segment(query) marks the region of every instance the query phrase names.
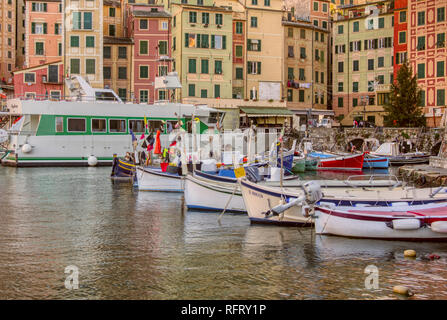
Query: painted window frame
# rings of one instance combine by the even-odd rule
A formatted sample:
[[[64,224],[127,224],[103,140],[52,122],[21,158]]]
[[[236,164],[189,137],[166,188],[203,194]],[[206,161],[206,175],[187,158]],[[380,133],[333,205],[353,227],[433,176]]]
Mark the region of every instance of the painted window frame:
[[[91,131],[93,134],[97,134],[106,133],[108,132],[108,123],[107,118],[97,118],[93,117],[92,119],[91,117],[91,121],[90,125]],[[95,131],[93,128],[93,121],[95,120],[104,120],[105,124],[105,130],[103,131]]]
[[[109,118],[108,121],[108,132],[111,134],[124,134],[128,132],[127,123],[126,119],[120,118]],[[125,130],[123,131],[113,132],[109,129],[111,128],[110,123],[112,121],[124,121],[125,126]],[[149,96],[148,97],[149,99]]]
[[[67,117],[66,120],[66,132],[69,133],[86,133],[87,131],[87,118],[81,117]],[[83,131],[77,131],[69,130],[69,120],[81,120],[79,119],[84,120],[85,130]]]

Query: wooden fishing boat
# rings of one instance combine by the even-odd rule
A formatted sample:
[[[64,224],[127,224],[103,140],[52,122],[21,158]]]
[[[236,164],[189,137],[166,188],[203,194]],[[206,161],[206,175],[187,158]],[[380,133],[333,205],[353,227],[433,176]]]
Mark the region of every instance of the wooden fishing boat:
[[[391,190],[388,188],[331,188],[323,189],[323,195],[316,205],[323,203],[327,205],[331,204],[332,206],[361,207],[369,206],[374,207],[386,207],[391,208],[398,203],[402,205],[412,206],[447,202],[447,187],[434,190],[430,188],[416,189],[408,189],[400,187],[396,187]],[[241,191],[248,214],[251,222],[256,223],[270,223],[284,225],[299,225],[303,224],[307,225],[310,223],[309,218],[304,214],[307,209],[303,206],[294,206],[286,210],[280,215],[275,215],[265,214],[272,211],[272,208],[280,204],[288,203],[303,196],[303,191],[296,188],[281,188],[262,185],[258,183],[254,183],[243,178],[240,182]]]
[[[347,237],[392,240],[421,241],[437,240],[435,241],[447,240],[447,203],[443,203],[412,206],[405,206],[383,207],[347,208],[322,205],[315,207],[315,229],[317,234],[343,236]]]
[[[306,168],[306,160],[304,156],[294,156],[293,161],[293,165],[291,169],[292,173],[296,174],[305,172]]]
[[[121,159],[114,155],[112,166],[112,171],[111,176],[112,180],[117,181],[131,181],[134,179],[135,175],[135,164],[131,161],[126,161],[125,159]]]
[[[378,149],[373,152],[370,152],[371,155],[376,156],[387,157],[391,165],[397,166],[409,164],[421,164],[429,162],[430,154],[421,152],[405,153],[400,153],[398,144],[394,142],[388,142],[382,144]]]
[[[388,158],[369,154],[366,154],[364,159],[363,168],[368,169],[381,169],[388,168],[389,166],[389,162]]]
[[[148,167],[136,166],[136,175],[138,190],[145,191],[175,192],[183,192],[184,176],[180,175],[177,173],[163,172],[161,168]]]
[[[365,154],[364,153],[360,154],[348,155],[341,156],[322,158],[320,158],[318,163],[317,170],[334,170],[341,171],[358,171],[362,170],[363,166],[364,158]]]

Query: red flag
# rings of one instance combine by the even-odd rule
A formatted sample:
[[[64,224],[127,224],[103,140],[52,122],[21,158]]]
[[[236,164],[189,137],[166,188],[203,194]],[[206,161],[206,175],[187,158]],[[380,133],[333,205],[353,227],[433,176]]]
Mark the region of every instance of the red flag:
[[[177,142],[178,141],[173,141],[172,143],[171,141],[170,147],[175,146]]]
[[[161,134],[160,130],[157,130],[156,137],[156,139],[154,149],[154,154],[159,154],[163,153],[161,151],[161,147],[160,134]]]
[[[149,152],[153,149],[153,145],[148,145],[147,150]]]
[[[144,133],[143,133],[140,138],[140,140],[144,139],[145,137]]]

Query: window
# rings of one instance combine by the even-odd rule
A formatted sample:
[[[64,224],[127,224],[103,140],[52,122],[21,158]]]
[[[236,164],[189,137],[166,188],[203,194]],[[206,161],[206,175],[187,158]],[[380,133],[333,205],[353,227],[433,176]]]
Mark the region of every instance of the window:
[[[425,50],[425,36],[421,36],[417,38],[417,50]]]
[[[220,98],[220,85],[216,84],[214,86],[214,98]]]
[[[127,57],[127,47],[119,47],[118,50],[118,58],[121,59],[126,59]]]
[[[353,106],[354,107],[358,106],[358,98],[353,98],[353,104],[352,102]]]
[[[384,67],[384,57],[378,57],[378,66],[379,68]]]
[[[353,22],[353,32],[359,32],[359,23],[360,22],[357,21]]]
[[[31,33],[34,34],[47,34],[47,23],[38,23],[32,22],[31,25]]]
[[[215,60],[215,74],[221,74],[223,73],[222,66],[222,61],[220,60]]]
[[[247,63],[248,74],[261,74],[261,62],[257,62],[249,61]]]
[[[322,28],[327,29],[327,21],[322,21]]]
[[[197,0],[197,5],[203,5],[203,0]]]
[[[103,67],[103,78],[106,79],[111,79],[111,67],[105,67],[107,66]]]
[[[303,90],[299,90],[299,97],[298,101],[300,102],[304,102],[304,98],[305,94],[304,96],[305,91]]]
[[[111,47],[107,46],[103,48],[103,58],[111,58]]]
[[[289,38],[293,38],[293,28],[288,28],[288,36]]]
[[[288,69],[288,80],[293,80],[294,78],[294,69],[290,67]]]
[[[328,11],[328,7],[327,3],[323,3],[322,6],[322,10],[323,12],[327,12]]]
[[[344,72],[344,63],[342,62],[338,62],[338,72]]]
[[[92,12],[73,12],[72,14],[73,28],[75,30],[92,30]]]
[[[122,119],[110,119],[109,122],[109,132],[113,133],[126,132],[126,121]],[[141,91],[140,92],[141,94]]]
[[[56,117],[55,120],[55,124],[56,132],[64,132],[64,127],[63,123],[64,125],[63,117]]]
[[[115,25],[109,25],[109,36],[115,36],[116,29]]]
[[[338,92],[343,92],[344,88],[344,83],[342,82],[338,82]]]
[[[264,0],[264,6],[270,6],[270,0]]]
[[[25,73],[24,76],[24,82],[29,83],[34,83],[35,81],[35,73]]]
[[[384,75],[378,75],[377,78],[378,84],[384,84]]]
[[[223,25],[223,15],[221,14],[217,14],[216,13],[215,18],[216,25]]]
[[[145,79],[149,78],[149,68],[148,66],[144,66],[140,65],[139,70],[139,78],[141,79]]]
[[[62,24],[58,23],[55,23],[55,34],[57,34],[55,35],[62,34]]]
[[[343,107],[343,98],[342,97],[338,97],[338,107]]]
[[[359,71],[359,60],[354,60],[353,63],[353,71]]]
[[[107,131],[106,124],[106,120],[104,119],[92,119],[91,125],[92,127],[92,132],[105,132]]]
[[[123,80],[127,79],[127,67],[118,67],[118,79]]]
[[[95,59],[86,59],[86,74],[93,74],[97,73],[94,71],[96,71],[95,66]]]
[[[406,22],[406,11],[401,11],[399,14],[399,22],[402,23]]]
[[[159,90],[158,93],[158,100],[160,101],[167,100],[167,94],[166,90]]]
[[[288,89],[287,92],[287,100],[288,102],[292,102],[293,100],[293,89]]]
[[[202,59],[201,62],[201,73],[204,74],[208,74],[209,72],[209,60],[205,59]]]
[[[445,106],[445,89],[438,89],[437,92],[437,106]]]
[[[47,12],[47,3],[33,2],[32,5],[32,11],[35,12]]]
[[[140,97],[139,102],[142,103],[147,103],[148,101],[148,90],[140,90],[139,93]]]
[[[140,24],[139,29],[142,30],[147,30],[148,28],[148,20],[146,19],[140,19],[139,22]]]
[[[288,46],[288,56],[289,58],[294,57],[294,50],[293,46]]]
[[[201,98],[207,98],[207,89],[201,89]]]
[[[195,84],[189,84],[188,87],[188,96],[193,97],[195,96]]]
[[[257,0],[251,0],[251,4],[253,5],[257,5],[258,4]]]
[[[82,118],[71,118],[67,119],[67,131],[70,132],[85,132],[86,130],[86,119]]]
[[[95,37],[93,36],[86,36],[86,47],[89,48],[94,48],[95,46]]]
[[[168,22],[166,21],[162,21],[161,23],[160,30],[168,30]],[[163,91],[159,91],[159,93],[161,92]]]
[[[79,47],[79,36],[70,36],[70,46],[73,47]]]
[[[400,32],[399,33],[399,43],[402,44],[406,43],[406,32],[404,31]]]
[[[235,48],[235,56],[238,57],[242,57],[243,55],[243,47],[238,45],[236,45]]]
[[[419,106],[424,107],[425,105],[425,91],[423,90],[420,91],[419,100]]]
[[[417,19],[417,24],[418,26],[425,25],[425,11],[420,11],[422,12],[418,12]]]
[[[353,82],[353,92],[358,92],[358,84],[360,83],[356,82]]]
[[[237,68],[235,69],[236,73],[236,79],[238,80],[242,80],[243,78],[243,68]]]
[[[137,132],[140,133],[145,132],[145,129],[144,120],[129,120],[129,129],[133,131],[133,132]],[[165,99],[161,99],[159,100],[163,100]]]
[[[188,59],[188,73],[196,73],[196,59]]]
[[[418,79],[422,79],[425,78],[425,63],[422,63],[417,65],[417,77]]]
[[[303,68],[299,68],[299,80],[305,80],[305,69]]]
[[[437,34],[437,42],[436,44],[438,48],[443,48],[445,45],[445,33],[441,33]]]
[[[247,50],[250,51],[261,51],[261,40],[253,39],[248,39],[248,43]]]
[[[338,34],[343,34],[343,25],[339,25],[338,28]]]
[[[159,41],[158,46],[158,51],[159,55],[166,55],[168,50],[167,45],[168,47],[168,45],[167,41]]]
[[[211,48],[214,49],[226,49],[226,36],[216,35],[211,35]]]
[[[158,76],[166,76],[168,72],[168,66],[164,65],[162,66],[158,66]]]
[[[300,29],[300,37],[301,39],[305,39],[306,37],[306,30],[304,29]]]
[[[44,43],[42,42],[36,42],[35,45],[35,54],[38,55],[44,55]]]
[[[109,7],[109,17],[115,17],[115,10],[116,12],[115,8],[111,7],[110,9]]]
[[[80,59],[70,59],[70,73],[75,74],[80,74]]]
[[[242,22],[236,22],[236,34],[242,34],[243,32],[243,26]]]
[[[305,59],[306,57],[306,48],[304,47],[300,47],[300,57],[301,59]]]
[[[445,21],[445,7],[439,7],[441,8],[437,8],[437,20],[438,22],[442,22]]]
[[[207,24],[208,26],[209,22],[209,13],[205,12],[203,13],[202,14],[202,24]]]
[[[319,25],[318,20],[314,20],[313,22],[314,26],[318,27]]]
[[[257,17],[251,17],[251,27],[256,28],[258,26],[257,21]]]
[[[190,12],[189,13],[189,23],[197,23],[197,12],[192,11]]]
[[[445,70],[444,61],[438,61],[437,64],[437,77],[444,77],[445,75]]]
[[[368,70],[374,70],[374,59],[368,59]]]
[[[139,43],[139,51],[140,55],[147,55],[148,53],[148,41],[146,40],[141,40]]]
[[[402,64],[406,62],[407,60],[407,52],[399,52],[397,53],[396,54],[396,64]]]
[[[381,29],[379,28],[384,28],[384,18],[382,17],[378,19],[378,28]]]
[[[313,5],[313,7],[314,11],[318,11],[319,9],[319,7],[318,2],[314,2]]]

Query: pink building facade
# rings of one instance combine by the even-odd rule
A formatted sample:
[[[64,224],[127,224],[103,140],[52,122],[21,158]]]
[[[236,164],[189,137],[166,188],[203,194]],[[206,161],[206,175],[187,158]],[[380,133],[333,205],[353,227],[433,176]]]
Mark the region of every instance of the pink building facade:
[[[63,94],[63,65],[61,60],[44,64],[15,71],[14,74],[14,83],[15,97],[22,98],[26,97],[29,98],[34,98],[38,100],[49,99],[55,99],[57,100],[61,98]]]
[[[25,38],[25,46],[26,58],[25,63],[26,67],[31,67],[48,63],[60,60],[62,56],[62,21],[63,17],[62,10],[62,4],[61,0],[30,0],[26,1]]]
[[[151,103],[162,100],[169,100],[168,93],[164,90],[155,90],[154,85],[155,77],[165,75],[171,71],[171,15],[160,6],[136,4],[128,4],[127,10],[128,22],[128,37],[134,39],[133,66],[133,98],[138,103]]]

